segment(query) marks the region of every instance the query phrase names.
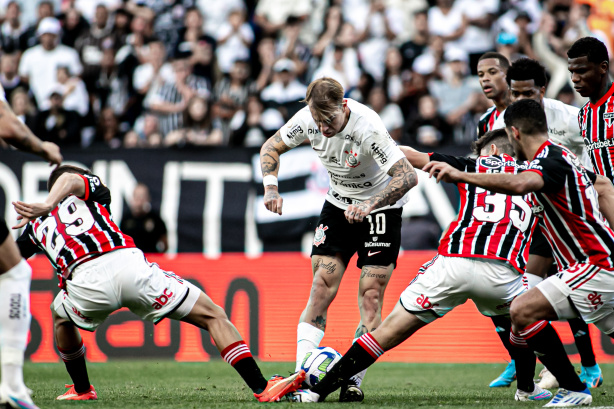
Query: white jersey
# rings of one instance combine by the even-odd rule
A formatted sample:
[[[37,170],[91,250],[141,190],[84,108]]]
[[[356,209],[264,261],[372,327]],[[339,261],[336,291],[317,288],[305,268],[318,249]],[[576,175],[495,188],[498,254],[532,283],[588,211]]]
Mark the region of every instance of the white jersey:
[[[339,208],[346,209],[348,205],[363,202],[384,189],[392,178],[387,173],[391,166],[406,157],[390,136],[377,113],[357,101],[347,99],[350,116],[347,124],[341,132],[331,138],[323,137],[307,106],[295,114],[280,130],[280,134],[285,144],[292,148],[297,147],[307,139],[327,170],[330,178],[330,185],[326,200]],[[408,200],[407,194],[394,204],[376,210],[402,207]]]
[[[544,109],[546,116],[548,128],[548,137],[555,143],[567,147],[580,158],[584,166],[589,170],[593,169],[590,159],[586,150],[583,138],[578,123],[578,118],[579,108],[565,104],[557,100],[547,98],[543,98]],[[493,130],[505,127],[504,114],[504,110],[498,117],[493,126]]]

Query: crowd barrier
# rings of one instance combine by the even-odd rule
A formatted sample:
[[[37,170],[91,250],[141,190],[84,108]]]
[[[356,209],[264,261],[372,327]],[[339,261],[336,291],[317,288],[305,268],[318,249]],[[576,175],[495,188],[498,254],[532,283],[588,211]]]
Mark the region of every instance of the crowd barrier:
[[[181,254],[171,257],[163,255],[148,255],[148,259],[171,271],[190,280],[205,291],[215,303],[223,307],[246,340],[255,356],[262,361],[295,361],[296,327],[300,315],[307,302],[312,276],[309,258],[297,253],[266,253],[258,258],[248,258],[242,253],[227,253],[216,259],[207,258],[201,254]],[[103,362],[118,358],[166,358],[181,361],[204,361],[221,358],[208,333],[184,323],[165,320],[155,326],[151,323],[144,322],[127,310],[120,310],[112,315],[95,333],[82,332],[87,351],[87,359],[92,362]],[[501,344],[490,319],[479,314],[470,301],[420,331],[409,340],[383,356],[381,361],[438,363],[504,363],[509,357]],[[38,256],[29,260],[33,268],[32,301],[32,330],[27,355],[32,362],[60,362],[54,345],[50,305],[58,290],[56,275],[45,257]],[[330,346],[344,353],[351,344],[359,319],[357,296],[359,273],[353,258],[344,276],[340,290],[328,313],[328,326],[321,346]],[[434,251],[416,251],[402,253],[386,292],[383,315],[389,314],[401,294],[418,270],[419,266],[434,256]],[[598,363],[614,362],[614,346],[609,337],[603,335],[593,326],[589,326]],[[555,323],[573,362],[580,362],[573,343],[573,337],[566,323]]]

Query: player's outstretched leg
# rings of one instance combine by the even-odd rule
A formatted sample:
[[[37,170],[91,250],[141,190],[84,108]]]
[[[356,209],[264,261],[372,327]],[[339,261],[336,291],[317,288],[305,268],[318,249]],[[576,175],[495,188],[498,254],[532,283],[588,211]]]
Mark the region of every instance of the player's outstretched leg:
[[[323,401],[328,395],[343,386],[351,377],[370,366],[386,351],[395,347],[408,338],[419,329],[428,324],[406,310],[398,302],[392,312],[381,325],[373,332],[362,335],[324,377],[310,390],[301,389],[293,394],[293,401],[307,403]]]
[[[508,316],[493,316],[491,318],[498,336],[499,336],[502,343],[510,354],[511,358],[511,351],[510,353],[511,345],[509,339],[510,339],[509,335],[511,330],[511,322]],[[489,383],[489,387],[493,388],[496,387],[509,387],[516,378],[516,367],[513,357],[510,362],[499,376]]]
[[[548,407],[588,405],[592,402],[592,397],[588,388],[579,379],[565,351],[562,343],[556,332],[547,320],[552,320],[558,318],[551,305],[539,288],[533,288],[526,293],[516,298],[511,304],[510,313],[513,324],[513,331],[511,337],[512,344],[522,347],[526,344],[558,380],[561,388],[549,404],[544,405]]]
[[[57,315],[53,310],[54,326],[54,332],[56,343],[60,356],[64,363],[73,383],[66,385],[67,390],[56,398],[58,400],[98,400],[97,392],[89,380],[85,358],[85,347],[77,327],[70,321]]]
[[[356,331],[354,341],[355,342],[363,335],[376,329],[382,322],[381,312],[382,310],[385,290],[390,279],[395,266],[391,264],[387,266],[363,266],[359,283],[358,297],[358,301],[361,320]],[[346,384],[342,385],[339,398],[339,402],[361,402],[364,398],[364,394],[361,388],[362,382],[366,373],[366,368],[350,378]]]
[[[586,383],[589,388],[599,387],[603,382],[602,372],[596,361],[594,352],[590,336],[588,324],[581,318],[576,318],[568,320],[571,329],[574,336],[574,341],[580,355],[582,368],[581,369],[580,378],[582,382]]]
[[[181,320],[202,328],[208,330],[223,358],[227,362],[236,370],[253,392],[257,400],[263,402],[270,402],[277,401],[283,396],[296,390],[304,380],[306,374],[301,370],[286,378],[276,377],[268,381],[263,376],[247,345],[244,341],[236,328],[230,321],[224,310],[218,306],[204,293],[200,292],[195,303],[187,315],[183,316]],[[176,313],[182,315],[181,306]],[[196,290],[196,286],[190,289]]]
[[[30,397],[30,392],[24,383],[23,374],[24,353],[26,348],[31,319],[29,304],[30,295],[31,269],[27,262],[22,259],[15,243],[9,234],[4,223],[5,238],[0,247],[0,372],[1,376],[0,389],[0,406],[7,402],[10,408],[36,408]]]

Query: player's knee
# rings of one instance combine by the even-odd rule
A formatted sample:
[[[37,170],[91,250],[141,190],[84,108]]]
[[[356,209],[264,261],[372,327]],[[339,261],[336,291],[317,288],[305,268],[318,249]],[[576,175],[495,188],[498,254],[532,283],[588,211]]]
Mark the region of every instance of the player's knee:
[[[359,302],[362,308],[366,312],[378,313],[380,302],[381,298],[381,294],[379,290],[374,288],[371,288],[366,290],[361,294]]]
[[[535,321],[532,315],[531,311],[530,306],[523,301],[521,296],[513,301],[510,307],[510,317],[512,322],[514,326],[517,330],[521,330],[527,327]]]
[[[322,278],[315,276],[312,284],[311,295],[311,302],[319,302],[330,303],[334,298],[336,294],[337,288],[336,286],[332,286]]]

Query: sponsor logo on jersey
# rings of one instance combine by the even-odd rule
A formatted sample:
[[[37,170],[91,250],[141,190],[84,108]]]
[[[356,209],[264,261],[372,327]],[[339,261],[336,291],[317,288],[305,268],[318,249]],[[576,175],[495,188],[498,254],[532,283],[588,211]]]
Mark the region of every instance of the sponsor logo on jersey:
[[[390,247],[391,245],[391,243],[379,242],[365,242],[363,246],[369,248],[374,247]]]
[[[531,207],[531,210],[534,215],[538,215],[544,212],[544,207],[540,205],[535,205]]]
[[[368,251],[368,257],[370,257],[377,254],[381,253],[381,249],[380,251],[376,251],[372,252],[373,251]]]
[[[91,192],[94,192],[96,188],[96,187],[100,186],[100,180],[96,177],[91,176],[87,175],[84,175],[84,176],[89,182]]]
[[[303,130],[299,124],[297,124],[288,131],[287,136],[288,138],[292,139],[299,134],[303,134]]]
[[[416,303],[420,306],[425,309],[431,309],[436,306],[439,306],[439,304],[431,302],[428,297],[422,294],[416,299]]]
[[[9,312],[9,319],[20,319],[22,316],[21,311],[22,313],[22,299],[21,294],[17,293],[15,293],[10,295]]]
[[[313,244],[317,247],[321,244],[325,242],[326,238],[326,236],[325,231],[328,230],[328,226],[323,226],[323,224],[320,224],[315,230],[315,234]]]
[[[360,146],[361,144],[361,142],[357,140],[352,136],[350,135],[346,135],[345,138],[345,140],[348,140],[352,142],[357,146]]]
[[[565,130],[559,130],[555,128],[548,128],[548,133],[555,136],[563,136],[567,133],[566,132]]]
[[[153,308],[157,310],[162,308],[163,306],[167,304],[173,295],[173,292],[172,292],[166,288],[165,288],[162,294],[154,299],[155,301],[152,305]]]
[[[72,310],[78,317],[87,322],[92,322],[93,320],[93,319],[84,315],[78,310],[73,305]]]
[[[348,151],[350,152],[346,151],[345,152],[347,155],[345,162],[346,166],[353,168],[355,168],[361,164],[361,163],[362,162],[358,161],[357,156],[358,154],[353,152],[352,150]]]
[[[539,159],[537,160],[535,160],[529,163],[528,169],[543,170],[543,167],[539,165]]]
[[[497,169],[503,166],[503,161],[500,159],[496,157],[481,157],[478,162],[479,165],[486,168],[491,169]]]
[[[334,185],[338,186],[347,187],[345,188],[360,189],[367,188],[372,186],[372,182],[365,182],[364,184],[360,183],[356,183],[340,181],[333,180],[331,179]]]
[[[595,311],[599,309],[604,304],[602,300],[602,295],[598,293],[595,291],[591,292],[593,293],[588,294],[587,299],[587,301],[591,304]]]
[[[371,148],[373,151],[375,157],[379,160],[382,165],[386,163],[387,163],[388,159],[387,156],[381,148],[376,145],[376,143],[372,143]]]
[[[330,158],[330,162],[333,163],[337,164],[338,165],[340,164],[339,159],[336,157],[334,156]]]
[[[355,176],[349,175],[339,175],[330,171],[328,171],[329,176],[334,179],[358,179],[366,177],[367,176],[363,173],[362,173],[359,175],[353,175]]]
[[[315,134],[313,135],[318,134],[321,132],[317,129],[309,128],[308,131],[308,135]]]
[[[586,139],[585,141],[587,148],[589,151],[598,149],[611,147],[614,146],[614,139],[607,139],[603,141],[599,141],[591,143],[586,143]]]

